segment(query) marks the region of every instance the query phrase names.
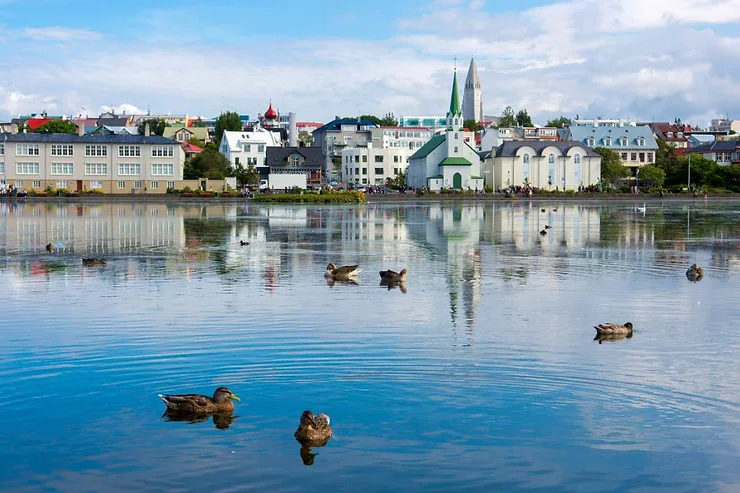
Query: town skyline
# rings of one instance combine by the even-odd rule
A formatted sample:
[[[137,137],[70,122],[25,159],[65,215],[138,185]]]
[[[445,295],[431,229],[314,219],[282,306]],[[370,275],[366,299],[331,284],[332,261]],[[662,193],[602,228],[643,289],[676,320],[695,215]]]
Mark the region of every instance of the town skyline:
[[[370,5],[347,5],[331,0],[321,9],[288,0],[279,14],[262,7],[248,8],[227,0],[215,9],[199,1],[182,8],[174,2],[163,2],[155,9],[136,1],[121,6],[81,1],[79,11],[45,0],[42,7],[14,0],[4,0],[0,23],[7,54],[0,67],[6,76],[0,82],[0,120],[31,113],[96,115],[110,109],[126,113],[185,114],[212,117],[230,109],[255,117],[266,110],[270,101],[283,113],[295,110],[300,120],[328,121],[337,116],[368,114],[443,115],[448,105],[450,77],[457,57],[457,68],[464,79],[471,56],[475,56],[481,79],[484,115],[499,115],[507,105],[526,110],[538,124],[558,116],[611,117],[650,121],[672,121],[676,117],[704,127],[712,118],[740,115],[740,95],[733,89],[740,81],[740,0],[617,1],[571,0],[561,1],[529,0],[512,5],[480,0],[439,0],[429,3],[400,6],[385,0]],[[248,34],[238,21],[250,18]],[[117,20],[113,26],[101,22],[108,17]]]

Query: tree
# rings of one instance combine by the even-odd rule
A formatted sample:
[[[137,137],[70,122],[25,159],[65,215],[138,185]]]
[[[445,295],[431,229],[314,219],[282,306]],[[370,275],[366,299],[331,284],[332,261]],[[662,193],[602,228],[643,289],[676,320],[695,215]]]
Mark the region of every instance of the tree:
[[[662,186],[665,181],[666,174],[665,171],[656,166],[652,165],[646,165],[639,168],[639,173],[638,177],[639,181],[645,184],[656,186]]]
[[[479,129],[477,122],[473,119],[464,120],[463,127],[473,132],[477,132]]]
[[[602,156],[601,169],[601,175],[602,181],[609,185],[614,183],[630,175],[629,169],[622,165],[619,154],[616,152],[606,148],[598,147],[593,150]]]
[[[191,137],[187,142],[192,145],[202,148],[205,148],[205,142],[202,140],[195,137]]]
[[[151,136],[152,135],[157,135],[162,136],[167,126],[166,122],[164,120],[157,118],[153,118],[142,121],[138,124],[138,130],[140,135],[144,135],[146,126],[148,123]]]
[[[207,127],[206,123],[200,118],[202,117],[198,117],[196,121],[192,123],[191,127]]]
[[[565,117],[561,115],[560,117],[550,120],[547,122],[546,126],[549,127],[563,128],[567,125],[570,125],[572,122],[570,118]]]
[[[56,133],[73,134],[77,132],[77,126],[72,122],[68,120],[52,120],[38,127],[34,130],[26,130],[35,133]]]
[[[381,126],[390,126],[394,127],[398,126],[398,121],[395,117],[395,116],[392,112],[388,112],[381,120]]]
[[[189,180],[194,179],[205,178],[217,180],[233,175],[234,171],[231,164],[225,156],[219,152],[208,148],[184,164],[184,179]]]
[[[217,144],[217,147],[220,147],[221,140],[223,136],[224,131],[239,131],[243,128],[241,119],[238,113],[229,111],[220,114],[215,123],[215,140]]]
[[[252,185],[256,185],[259,177],[259,175],[253,163],[249,163],[246,169],[244,174],[243,183],[249,186]]]
[[[393,178],[388,178],[386,182],[387,186],[392,189],[398,190],[402,190],[406,188],[406,173],[401,169],[398,174]]]
[[[523,127],[532,127],[533,125],[531,118],[528,114],[527,109],[521,109],[516,115],[516,121],[518,126]]]
[[[312,142],[312,135],[308,131],[302,130],[300,130],[298,136],[298,142],[300,147],[307,147],[311,146]]]
[[[517,125],[517,122],[513,108],[511,106],[507,106],[502,113],[501,118],[499,122],[499,127],[504,128],[509,127],[513,127]]]
[[[359,118],[361,120],[367,120],[379,126],[381,126],[381,119],[378,117],[374,115],[367,114],[365,115],[360,115]],[[355,119],[352,117],[345,117],[345,119]]]

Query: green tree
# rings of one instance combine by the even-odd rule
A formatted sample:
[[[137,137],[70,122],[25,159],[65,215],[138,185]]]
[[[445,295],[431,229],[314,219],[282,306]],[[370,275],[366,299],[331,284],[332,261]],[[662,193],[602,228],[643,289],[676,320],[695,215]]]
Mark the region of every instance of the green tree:
[[[195,137],[191,137],[187,142],[193,145],[201,148],[205,148],[205,142],[202,140]]]
[[[406,188],[406,173],[402,170],[400,170],[398,175],[393,178],[387,178],[386,184],[389,188],[397,190],[401,190]]]
[[[34,133],[56,133],[73,134],[77,132],[77,126],[72,122],[68,120],[52,120],[38,127],[34,130],[27,130]]]
[[[639,168],[639,173],[638,178],[640,183],[655,186],[661,186],[664,184],[666,175],[665,171],[658,167],[654,165],[646,165]]]
[[[598,147],[593,150],[602,156],[601,169],[601,173],[602,181],[608,185],[612,185],[624,178],[630,175],[629,169],[622,165],[619,154],[616,152],[606,148]]]
[[[517,121],[514,110],[511,106],[507,106],[502,113],[501,118],[499,122],[499,127],[503,128],[516,126]]]
[[[570,118],[565,117],[561,115],[560,117],[550,120],[547,122],[546,126],[549,127],[563,128],[567,125],[570,125],[572,122]]]
[[[380,125],[383,126],[390,126],[394,127],[398,126],[398,121],[395,116],[392,112],[388,112],[380,121],[381,121]]]
[[[473,119],[464,120],[463,127],[473,132],[477,132],[479,129],[477,122]]]
[[[234,172],[231,164],[225,156],[216,150],[211,149],[207,149],[185,163],[184,172],[184,179],[189,180],[194,179],[205,178],[217,180],[222,179],[228,176],[233,176]]]
[[[312,142],[313,142],[311,133],[307,132],[309,131],[302,130],[299,133],[298,138],[298,142],[300,147],[307,147],[311,146]]]
[[[192,127],[207,127],[206,123],[205,123],[199,116],[196,121],[192,123]]]
[[[215,123],[215,139],[217,146],[217,148],[220,147],[221,140],[223,136],[224,131],[238,131],[242,130],[242,122],[238,113],[229,111],[220,114]]]
[[[516,121],[518,126],[523,127],[532,127],[533,125],[531,118],[528,114],[527,109],[521,109],[516,115]]]
[[[259,177],[259,175],[253,163],[249,163],[246,169],[244,174],[243,183],[249,186],[256,185]]]
[[[374,115],[367,114],[365,115],[360,115],[359,118],[361,120],[367,120],[379,126],[381,126],[381,124],[382,120],[378,117]],[[345,119],[354,119],[354,117],[345,117]]]
[[[151,136],[152,135],[157,135],[162,136],[167,126],[166,122],[164,120],[157,118],[151,118],[140,122],[138,125],[138,130],[140,135],[144,135],[146,126],[148,123]]]

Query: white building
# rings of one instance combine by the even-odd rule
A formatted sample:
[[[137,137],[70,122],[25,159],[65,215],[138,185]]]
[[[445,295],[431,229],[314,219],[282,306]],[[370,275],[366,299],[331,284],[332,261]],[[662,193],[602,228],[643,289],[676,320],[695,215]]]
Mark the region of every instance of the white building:
[[[710,126],[710,130],[716,132],[728,133],[733,130],[736,133],[740,133],[740,120],[720,119],[712,119]]]
[[[266,166],[267,147],[281,147],[282,143],[281,134],[264,128],[257,123],[251,130],[237,131],[224,131],[219,151],[235,166],[246,167],[251,164],[257,167],[262,167]]]
[[[434,130],[426,127],[393,127],[385,126],[371,129],[371,142],[373,147],[378,148],[393,148],[410,149],[412,155],[415,150],[420,148],[434,136]]]
[[[342,151],[341,181],[361,185],[384,185],[387,179],[392,179],[401,173],[405,173],[408,166],[410,156],[414,153],[412,148],[406,147],[397,147],[377,148],[371,144],[366,147],[359,147],[347,148]]]
[[[522,186],[528,184],[537,189],[546,190],[576,190],[581,186],[596,185],[601,179],[601,156],[589,147],[577,142],[525,141],[508,141],[493,149],[484,162],[484,173],[486,177],[486,185],[496,190],[502,190],[512,186]]]
[[[417,188],[426,187],[430,190],[436,191],[445,188],[460,190],[465,189],[482,189],[484,180],[480,172],[480,157],[470,143],[472,135],[463,129],[463,116],[459,98],[456,71],[453,82],[450,106],[447,116],[447,126],[444,134],[435,136],[410,157],[407,175],[407,183],[410,188]]]
[[[477,68],[474,58],[471,59],[465,85],[463,103],[463,114],[464,120],[473,120],[480,123],[483,119],[483,113],[482,90]]]

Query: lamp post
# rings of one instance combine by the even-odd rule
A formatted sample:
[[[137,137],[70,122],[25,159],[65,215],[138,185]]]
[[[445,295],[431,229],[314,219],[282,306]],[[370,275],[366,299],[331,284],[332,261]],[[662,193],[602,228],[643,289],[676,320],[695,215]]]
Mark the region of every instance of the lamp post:
[[[691,190],[691,182],[690,178],[691,174],[691,158],[690,160],[691,155],[692,154],[688,153],[688,188],[690,192]]]

